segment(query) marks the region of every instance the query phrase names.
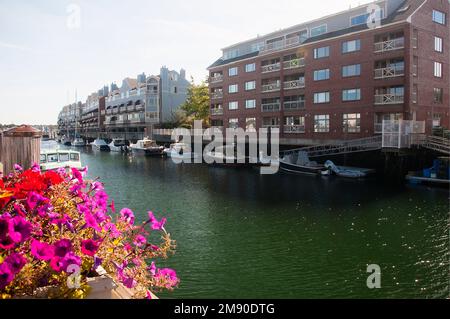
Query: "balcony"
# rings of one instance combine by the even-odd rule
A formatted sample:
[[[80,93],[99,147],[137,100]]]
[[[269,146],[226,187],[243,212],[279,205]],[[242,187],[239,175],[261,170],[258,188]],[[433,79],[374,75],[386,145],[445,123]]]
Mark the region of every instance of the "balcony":
[[[215,83],[222,82],[224,77],[222,76],[224,75],[217,75],[209,78],[209,83]]]
[[[145,110],[145,106],[143,105],[136,105],[135,108],[136,111],[144,111]]]
[[[223,108],[212,108],[211,111],[211,115],[223,115],[224,113]]]
[[[118,114],[119,110],[118,108],[114,108],[112,111],[112,114]]]
[[[375,69],[374,72],[374,78],[377,79],[391,78],[396,77],[403,76],[405,75],[404,68],[403,66],[393,66],[395,67],[390,67]]]
[[[279,62],[276,63],[267,65],[265,65],[261,67],[261,71],[262,73],[266,73],[278,71],[281,69],[281,63]]]
[[[134,105],[131,105],[127,106],[127,111],[130,112],[131,112],[136,110],[136,106]]]
[[[288,81],[284,82],[284,88],[285,90],[296,89],[305,88],[305,82],[304,78],[302,79],[292,81]]]
[[[305,66],[305,59],[303,58],[300,58],[291,60],[287,61],[284,61],[283,64],[283,68],[286,69],[291,69],[303,67]]]
[[[285,125],[283,129],[284,133],[291,134],[300,134],[305,133],[305,125]]]
[[[404,103],[404,95],[392,94],[378,94],[380,95],[375,95],[375,105],[385,105],[400,104]]]
[[[280,111],[280,104],[279,102],[277,103],[266,103],[261,105],[262,112],[275,112]]]
[[[223,97],[223,92],[219,91],[220,92],[212,92],[211,95],[211,99],[222,99]]]
[[[260,48],[260,54],[265,53],[276,51],[295,46],[300,44],[300,38],[298,37],[293,37],[291,38],[282,40],[267,44]]]
[[[126,106],[123,106],[119,108],[119,113],[123,113],[126,112],[127,108]]]
[[[280,89],[280,84],[278,83],[273,83],[271,84],[266,84],[262,85],[262,89],[260,90],[264,93],[269,92],[279,91]]]
[[[287,111],[289,111],[303,109],[305,108],[305,100],[299,100],[297,101],[287,101],[283,103],[284,109]]]
[[[387,52],[404,48],[404,37],[400,37],[402,38],[391,39],[393,40],[388,40],[383,42],[379,42],[374,44],[374,52],[376,53],[381,52]]]
[[[106,114],[110,115],[111,113],[112,115],[112,109],[108,109],[107,111],[106,109]]]

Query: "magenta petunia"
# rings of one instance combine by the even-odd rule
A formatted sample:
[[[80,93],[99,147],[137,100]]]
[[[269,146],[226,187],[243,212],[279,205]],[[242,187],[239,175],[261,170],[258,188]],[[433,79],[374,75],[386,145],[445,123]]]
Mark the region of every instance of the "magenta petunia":
[[[162,279],[166,281],[166,287],[169,288],[175,287],[179,282],[179,280],[175,271],[175,270],[168,268],[162,268],[164,269],[159,269],[156,276],[155,277],[159,279]]]
[[[21,167],[19,164],[14,164],[14,166],[13,166],[15,171],[23,171],[22,165]]]
[[[166,218],[162,218],[161,221],[158,221],[154,215],[152,211],[148,212],[149,219],[150,225],[151,223],[151,228],[154,230],[161,230],[163,229],[166,222]]]
[[[13,241],[17,243],[21,243],[27,240],[31,235],[32,228],[32,224],[22,217],[20,216],[15,216],[12,220],[12,228],[10,232],[10,236]]]
[[[148,267],[149,272],[154,276],[156,275],[156,271],[157,269],[155,263],[156,262],[152,262],[150,266],[151,267]]]
[[[13,248],[15,245],[15,243],[10,236],[10,235],[13,230],[13,223],[11,218],[12,217],[3,215],[0,219],[0,248],[8,250]]]
[[[95,241],[91,239],[86,239],[88,240],[83,240],[81,244],[81,250],[83,254],[90,256],[94,256],[98,250],[100,245],[100,241]]]
[[[62,239],[60,240],[54,244],[54,252],[55,256],[63,258],[64,257],[72,250],[72,244],[70,240],[68,239]]]
[[[64,266],[65,264],[63,258],[56,256],[55,256],[51,259],[50,264],[50,266],[53,270],[57,272],[61,272],[64,270]]]
[[[64,266],[65,264],[65,269],[63,270],[66,270],[68,266],[73,265],[81,266],[81,257],[80,257],[72,252],[70,252],[63,258]]]
[[[27,262],[27,260],[22,254],[18,253],[14,253],[10,255],[3,262],[9,265],[9,269],[15,274],[19,273],[23,267],[24,267]]]
[[[137,235],[134,240],[134,244],[139,247],[140,247],[146,244],[147,241],[145,237],[141,235]]]
[[[31,243],[31,254],[36,258],[40,260],[44,260],[46,261],[51,260],[54,255],[54,248],[53,246],[43,242],[41,242],[37,240],[33,240]]]
[[[137,282],[133,277],[124,277],[124,280],[122,281],[125,287],[129,288],[130,289],[134,288],[135,286],[136,288]]]
[[[83,178],[79,170],[75,168],[71,168],[73,178],[78,180],[78,181],[81,185],[83,182]]]
[[[102,229],[95,218],[91,213],[87,212],[86,211],[84,218],[85,216],[86,225],[92,228],[97,231],[101,232],[102,230]]]
[[[112,200],[110,206],[112,212],[115,213],[116,212],[114,200]]]
[[[42,172],[41,171],[40,166],[38,163],[34,162],[31,168],[32,171],[38,173]]]
[[[9,285],[14,279],[14,274],[12,270],[10,269],[9,264],[5,263],[0,264],[0,289],[2,289]]]
[[[133,225],[135,220],[134,213],[128,208],[123,208],[120,212],[121,218],[127,222],[131,225]]]
[[[27,205],[30,210],[34,210],[34,209],[38,204],[48,202],[48,199],[37,193],[32,191],[33,192],[28,193],[28,196],[26,201]]]

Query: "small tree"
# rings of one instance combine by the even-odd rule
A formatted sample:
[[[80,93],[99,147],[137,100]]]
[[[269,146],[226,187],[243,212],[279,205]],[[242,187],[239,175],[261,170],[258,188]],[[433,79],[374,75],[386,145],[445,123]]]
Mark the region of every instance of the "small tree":
[[[191,84],[188,90],[187,94],[187,98],[185,102],[181,107],[185,114],[184,122],[181,126],[192,128],[195,120],[201,120],[205,127],[209,127],[209,114],[210,104],[209,89],[207,84],[203,81],[198,85],[194,83],[194,79],[191,77]]]

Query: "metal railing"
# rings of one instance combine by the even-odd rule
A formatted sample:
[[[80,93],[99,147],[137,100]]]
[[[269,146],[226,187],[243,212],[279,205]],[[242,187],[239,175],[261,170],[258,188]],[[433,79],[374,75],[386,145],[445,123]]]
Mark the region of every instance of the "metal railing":
[[[404,47],[404,37],[400,37],[402,38],[398,38],[385,41],[376,43],[374,45],[374,52],[385,52],[394,50],[403,49]]]
[[[276,63],[267,65],[265,65],[261,67],[261,71],[262,73],[266,73],[278,71],[281,69],[281,63],[279,62]]]
[[[288,81],[284,82],[284,88],[285,90],[294,89],[305,88],[305,81],[304,79],[300,79],[298,80]]]
[[[223,75],[217,75],[209,78],[209,83],[215,83],[222,82],[224,77]]]
[[[404,95],[390,94],[378,94],[380,95],[375,95],[375,105],[385,105],[396,104],[400,104],[404,103]]]
[[[286,69],[291,69],[295,68],[304,67],[305,65],[305,59],[303,58],[296,58],[298,59],[293,59],[288,61],[284,61],[283,64],[283,68]]]
[[[291,134],[298,134],[305,133],[305,125],[285,125],[283,129],[284,133]]]
[[[394,67],[390,67],[375,69],[374,71],[374,75],[375,79],[379,79],[396,77],[405,75],[404,68],[403,66],[392,66]]]
[[[223,98],[223,92],[215,92],[211,93],[211,99],[219,99]]]
[[[212,108],[211,111],[211,115],[223,115],[224,113],[223,108]]]
[[[284,109],[287,111],[292,110],[296,110],[305,108],[305,100],[299,100],[297,101],[287,101],[283,103]]]
[[[279,102],[277,103],[266,103],[261,105],[261,108],[262,112],[275,112],[280,111],[280,104]]]
[[[280,83],[271,83],[273,84],[268,84],[262,85],[261,91],[263,92],[267,92],[278,91],[280,90]]]
[[[300,44],[300,38],[298,37],[293,37],[291,38],[282,40],[267,44],[261,47],[259,51],[261,55],[261,53],[266,53],[268,52],[282,50],[288,47],[291,47]]]

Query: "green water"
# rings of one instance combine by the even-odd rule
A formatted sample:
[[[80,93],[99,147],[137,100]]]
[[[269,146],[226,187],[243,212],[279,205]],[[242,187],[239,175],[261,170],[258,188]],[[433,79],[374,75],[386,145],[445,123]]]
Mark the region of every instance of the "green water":
[[[148,209],[168,218],[167,229],[177,241],[177,253],[161,265],[175,268],[182,282],[174,293],[160,295],[166,298],[444,298],[449,296],[449,194],[447,190],[393,185],[375,180],[361,181],[295,176],[283,174],[262,177],[256,170],[214,168],[203,165],[177,165],[168,160],[156,158],[135,158],[121,154],[95,153],[90,150],[83,150],[82,159],[84,165],[88,165],[90,178],[99,176],[114,199],[118,208],[127,206],[132,209],[139,219],[146,218]],[[368,263],[381,266],[381,289],[369,290],[366,285]]]

